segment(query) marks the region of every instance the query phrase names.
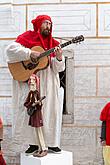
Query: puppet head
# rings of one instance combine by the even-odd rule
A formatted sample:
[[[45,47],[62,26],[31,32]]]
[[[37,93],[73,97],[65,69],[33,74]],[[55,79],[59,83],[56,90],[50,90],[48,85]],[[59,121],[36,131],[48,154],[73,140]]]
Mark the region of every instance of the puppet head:
[[[30,90],[35,91],[35,90],[39,91],[39,80],[38,76],[37,76],[34,74],[33,73],[30,77],[28,82]]]

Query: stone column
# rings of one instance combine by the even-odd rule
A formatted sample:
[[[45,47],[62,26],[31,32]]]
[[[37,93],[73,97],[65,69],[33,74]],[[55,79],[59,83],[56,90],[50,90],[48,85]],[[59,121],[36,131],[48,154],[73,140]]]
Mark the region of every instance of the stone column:
[[[66,61],[66,108],[67,114],[63,115],[63,123],[73,123],[73,119],[74,105],[74,55],[73,50],[64,50],[63,54],[64,54]]]

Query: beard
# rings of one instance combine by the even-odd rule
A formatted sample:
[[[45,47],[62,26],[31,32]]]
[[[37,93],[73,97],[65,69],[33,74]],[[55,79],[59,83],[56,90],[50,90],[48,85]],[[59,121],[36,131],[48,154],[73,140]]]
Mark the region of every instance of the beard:
[[[46,37],[49,36],[50,32],[50,30],[48,29],[44,29],[41,33],[42,35]]]

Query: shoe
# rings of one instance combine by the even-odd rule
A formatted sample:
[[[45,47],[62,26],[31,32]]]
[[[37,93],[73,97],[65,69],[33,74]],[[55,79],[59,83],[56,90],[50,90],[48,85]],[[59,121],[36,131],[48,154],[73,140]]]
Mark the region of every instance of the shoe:
[[[47,155],[48,151],[49,150],[43,150],[36,152],[32,155],[35,157],[43,157]]]
[[[39,147],[40,146],[34,145],[30,145],[30,146],[25,152],[26,155],[32,155],[34,152],[38,151]]]
[[[48,151],[54,153],[61,153],[61,149],[58,147],[48,147]]]

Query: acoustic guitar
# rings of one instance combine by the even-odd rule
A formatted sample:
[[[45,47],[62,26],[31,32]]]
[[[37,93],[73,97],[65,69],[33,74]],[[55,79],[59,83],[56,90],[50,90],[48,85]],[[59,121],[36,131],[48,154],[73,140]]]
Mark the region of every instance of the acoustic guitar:
[[[43,51],[45,50],[41,47],[39,46],[35,46],[30,49],[36,51],[40,52],[40,56],[36,58],[36,63],[33,64],[30,59],[25,61],[16,62],[14,63],[8,63],[8,67],[13,77],[13,79],[20,81],[27,81],[32,74],[38,72],[40,70],[42,70],[48,67],[49,63],[49,59],[48,57],[51,53],[55,51],[55,47],[50,49],[46,51]],[[62,48],[69,45],[73,43],[81,43],[79,42],[84,41],[84,39],[83,35],[79,35],[81,36],[77,36],[73,38],[73,39],[62,44],[60,44],[61,49]]]

